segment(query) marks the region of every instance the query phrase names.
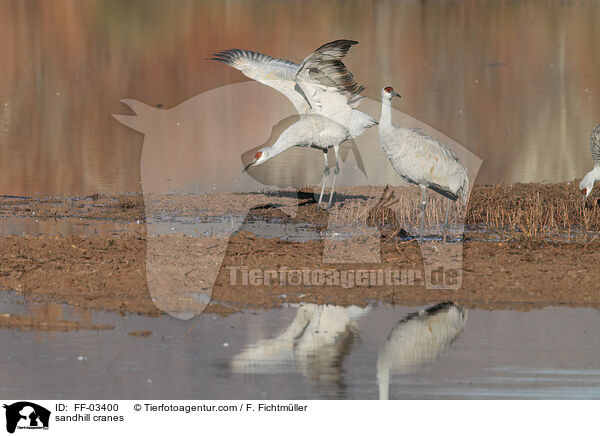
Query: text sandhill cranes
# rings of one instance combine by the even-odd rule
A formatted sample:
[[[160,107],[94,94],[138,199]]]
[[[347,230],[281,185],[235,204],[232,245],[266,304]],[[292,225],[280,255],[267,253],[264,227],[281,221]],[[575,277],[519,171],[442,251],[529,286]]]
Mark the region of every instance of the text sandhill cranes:
[[[270,57],[266,55],[245,50],[233,49],[216,53],[211,59],[225,63],[239,70],[245,75],[279,91],[288,97],[300,115],[300,120],[285,130],[272,146],[258,150],[253,161],[245,169],[262,163],[293,146],[310,147],[322,150],[325,158],[325,169],[318,205],[322,200],[326,178],[330,172],[327,160],[327,151],[332,147],[335,153],[336,163],[328,205],[330,207],[333,198],[336,177],[339,172],[338,154],[340,143],[363,134],[366,128],[378,124],[372,117],[355,109],[363,98],[360,94],[364,88],[357,83],[342,61],[351,46],[358,42],[347,40],[336,40],[322,46],[306,57],[300,65],[290,61]]]
[[[463,330],[467,319],[467,310],[450,302],[439,304],[421,312],[410,314],[399,322],[390,333],[385,343],[379,351],[377,366],[377,376],[380,399],[389,399],[389,393],[390,373],[409,374],[417,371],[420,367],[436,360],[456,339]]]
[[[586,199],[592,191],[595,181],[600,180],[600,125],[598,125],[592,131],[590,139],[590,145],[594,168],[589,172],[585,176],[580,183],[579,188]]]
[[[422,194],[421,205],[420,238],[422,241],[426,201],[426,188],[432,189],[447,198],[447,205],[444,228],[444,242],[446,239],[446,235],[450,200],[455,201],[460,198],[466,203],[469,187],[469,183],[466,171],[463,165],[450,149],[433,137],[413,129],[399,127],[394,125],[391,120],[391,100],[394,96],[401,97],[389,86],[382,89],[382,111],[379,123],[379,137],[381,145],[396,172],[407,182],[421,187]]]

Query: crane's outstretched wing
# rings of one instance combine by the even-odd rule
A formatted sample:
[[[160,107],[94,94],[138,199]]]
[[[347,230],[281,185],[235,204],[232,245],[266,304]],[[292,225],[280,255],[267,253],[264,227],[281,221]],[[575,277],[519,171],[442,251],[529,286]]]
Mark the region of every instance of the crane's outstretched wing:
[[[300,66],[293,62],[287,60],[275,58],[259,53],[247,50],[231,49],[215,53],[210,59],[215,60],[231,66],[239,70],[246,76],[277,90],[283,94],[292,102],[299,114],[305,114],[309,112],[310,108],[307,98],[303,95],[301,90],[296,86],[295,77]]]
[[[590,141],[590,145],[592,157],[593,158],[594,166],[600,166],[600,124],[594,128],[591,134]]]
[[[358,106],[363,97],[359,94],[365,89],[356,83],[353,75],[348,70],[342,61],[352,45],[358,44],[358,42],[349,40],[336,40],[322,46],[305,58],[296,73],[296,81],[313,109],[313,113],[321,114],[335,119],[335,115],[341,112],[347,112]]]
[[[365,89],[357,84],[352,74],[348,70],[342,61],[352,45],[358,44],[358,41],[344,40],[336,40],[320,47],[304,59],[297,72],[296,76],[306,81],[314,83],[324,88],[334,88],[336,91],[348,93],[350,99]]]

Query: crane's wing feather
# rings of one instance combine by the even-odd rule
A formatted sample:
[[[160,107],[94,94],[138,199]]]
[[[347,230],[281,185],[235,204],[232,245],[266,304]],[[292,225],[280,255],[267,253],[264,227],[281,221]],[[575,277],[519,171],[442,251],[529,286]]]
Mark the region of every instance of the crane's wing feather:
[[[358,44],[358,41],[344,40],[336,40],[320,47],[304,59],[303,63],[300,66],[296,75],[304,80],[315,83],[325,88],[333,88],[341,92],[346,92],[352,97],[361,92],[364,88],[357,84],[352,74],[348,70],[342,61],[352,45]]]
[[[414,129],[396,128],[396,136],[386,143],[382,142],[381,144],[396,171],[406,180],[414,184],[427,186],[431,189],[453,200],[461,196],[465,201],[470,187],[466,170],[455,154],[447,147],[438,140],[423,132]]]
[[[331,116],[343,111],[347,111],[358,106],[362,97],[360,93],[365,89],[356,83],[353,75],[348,70],[342,61],[352,45],[358,44],[356,41],[346,40],[336,40],[320,47],[307,57],[299,67],[296,74],[296,81],[304,93],[314,112],[327,116]]]
[[[309,112],[310,108],[308,101],[302,90],[297,87],[295,80],[299,65],[293,62],[286,60],[272,57],[259,53],[251,51],[238,49],[229,49],[213,54],[210,59],[224,63],[239,70],[246,76],[277,90],[286,96],[290,100],[297,110],[299,114],[304,114]]]
[[[300,115],[312,113],[325,116],[347,127],[353,138],[363,134],[366,128],[376,124],[375,120],[365,114],[353,112],[364,97],[359,94],[365,89],[357,84],[353,76],[342,62],[343,57],[347,54],[351,46],[358,43],[354,40],[337,40],[324,45],[305,58],[301,65],[287,60],[275,58],[259,53],[246,50],[232,49],[219,52],[213,55],[211,59],[227,64],[239,70],[248,77],[280,91],[292,102]]]
[[[590,145],[592,157],[593,158],[594,166],[600,166],[600,124],[594,128],[591,134],[590,141]]]

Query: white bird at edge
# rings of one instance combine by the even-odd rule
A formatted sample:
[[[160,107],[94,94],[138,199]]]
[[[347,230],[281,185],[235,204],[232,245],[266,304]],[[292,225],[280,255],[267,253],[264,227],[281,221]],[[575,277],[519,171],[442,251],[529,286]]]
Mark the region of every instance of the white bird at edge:
[[[366,128],[376,125],[377,121],[370,116],[355,109],[364,97],[359,94],[365,89],[357,83],[342,61],[351,46],[358,42],[349,40],[336,40],[322,46],[306,57],[300,65],[288,60],[273,58],[263,54],[239,49],[226,50],[215,54],[211,59],[225,63],[239,70],[245,75],[279,91],[291,101],[300,115],[300,119],[281,134],[275,144],[257,151],[255,158],[245,169],[262,163],[293,146],[310,147],[322,150],[324,154],[325,166],[318,205],[322,202],[326,178],[330,172],[327,159],[327,153],[330,148],[334,149],[336,161],[328,208],[331,204],[335,188],[335,181],[339,171],[338,154],[341,143],[364,133]]]
[[[590,146],[594,167],[591,171],[586,174],[580,183],[579,188],[584,197],[587,198],[593,189],[595,181],[600,180],[600,124],[593,129],[590,138]]]
[[[420,240],[422,240],[426,201],[426,188],[432,189],[447,198],[447,204],[444,228],[444,242],[446,239],[446,235],[450,200],[455,201],[460,198],[466,203],[469,190],[469,183],[466,170],[460,161],[450,149],[434,138],[417,130],[395,126],[391,120],[391,99],[395,96],[401,96],[389,86],[382,89],[382,112],[378,127],[380,143],[396,172],[407,182],[421,187],[422,194],[421,205]]]

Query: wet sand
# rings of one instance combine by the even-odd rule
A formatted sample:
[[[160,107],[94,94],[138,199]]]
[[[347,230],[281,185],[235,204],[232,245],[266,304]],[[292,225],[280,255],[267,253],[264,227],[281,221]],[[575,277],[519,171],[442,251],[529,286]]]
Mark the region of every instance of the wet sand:
[[[426,289],[422,284],[392,286],[380,285],[344,287],[323,285],[305,286],[280,285],[276,282],[255,286],[231,285],[230,267],[277,269],[285,266],[298,269],[381,270],[387,269],[423,270],[423,260],[418,242],[407,238],[382,237],[380,241],[381,263],[332,264],[323,262],[323,240],[301,242],[259,237],[243,229],[231,237],[206,312],[225,315],[242,310],[280,307],[287,303],[309,303],[364,306],[374,302],[411,306],[431,304],[449,300],[468,308],[528,310],[545,306],[600,307],[600,272],[596,266],[600,263],[600,240],[591,235],[581,242],[566,242],[553,239],[518,236],[482,240],[481,233],[466,232],[463,253],[462,287],[457,290]],[[60,220],[64,217],[121,221],[143,220],[138,231],[88,236],[52,234],[6,235],[0,236],[0,288],[23,294],[26,300],[65,303],[89,310],[109,310],[155,316],[163,314],[152,302],[146,285],[145,262],[147,240],[143,222],[146,212],[141,194],[115,197],[102,196],[65,200],[54,199],[36,200],[20,198],[3,198],[0,208],[2,216],[34,216],[39,220]],[[252,217],[277,217],[294,221],[307,221],[317,226],[325,226],[329,212],[317,209],[309,194],[301,193],[300,200],[277,194],[280,203],[298,202],[300,207],[295,218],[287,218],[279,210],[269,207],[252,210]],[[567,193],[575,205],[583,203],[573,193],[573,183],[558,185],[537,185],[510,187],[501,200],[508,203],[520,200],[513,208],[522,207],[523,189],[529,195],[539,195],[548,202],[557,200],[557,192]],[[161,206],[171,205],[181,215],[197,213],[193,202],[165,202]],[[0,323],[0,328],[38,328],[26,319]],[[482,194],[491,197],[488,187],[476,187],[471,200],[481,212]],[[194,238],[183,234],[169,235],[175,245],[183,246],[193,243]],[[587,208],[594,213],[596,209],[594,198],[589,198]]]
[[[110,330],[114,329],[114,325],[94,324],[88,324],[70,320],[60,319],[38,315],[34,317],[30,316],[17,315],[5,313],[0,313],[0,329],[15,329],[23,331],[66,331],[89,330]]]

